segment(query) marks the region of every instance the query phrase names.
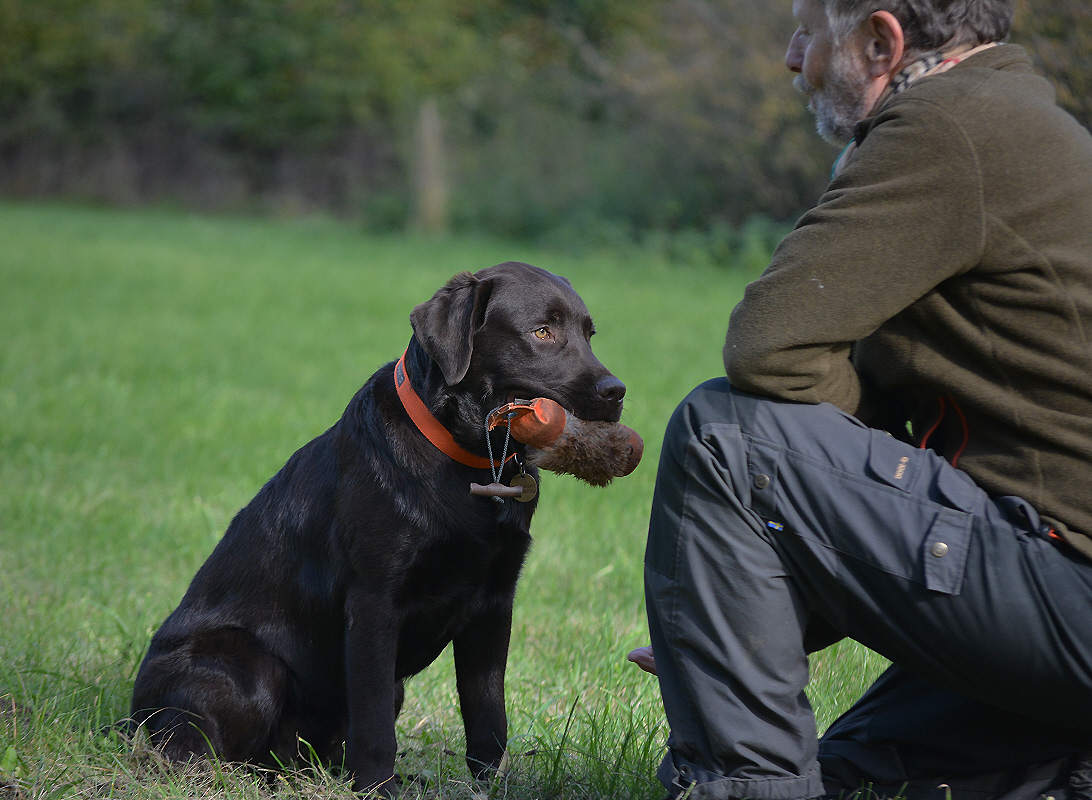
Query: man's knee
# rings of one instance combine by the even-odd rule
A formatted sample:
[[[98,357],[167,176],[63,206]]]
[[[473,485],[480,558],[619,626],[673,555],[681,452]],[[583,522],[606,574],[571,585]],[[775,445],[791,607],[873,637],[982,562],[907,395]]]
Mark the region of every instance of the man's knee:
[[[664,446],[683,447],[688,440],[701,437],[703,428],[710,425],[736,426],[744,435],[772,443],[793,438],[791,431],[802,430],[822,437],[822,431],[831,431],[846,424],[861,428],[866,426],[829,404],[809,404],[780,400],[753,394],[733,387],[726,377],[710,379],[695,387],[681,402],[670,419]]]
[[[666,430],[664,444],[664,451],[671,451],[678,454],[680,459],[688,444],[692,439],[701,437],[702,426],[713,423],[722,424],[731,424],[736,421],[737,409],[734,399],[735,391],[726,378],[722,377],[709,380],[695,387],[679,404],[669,420]]]

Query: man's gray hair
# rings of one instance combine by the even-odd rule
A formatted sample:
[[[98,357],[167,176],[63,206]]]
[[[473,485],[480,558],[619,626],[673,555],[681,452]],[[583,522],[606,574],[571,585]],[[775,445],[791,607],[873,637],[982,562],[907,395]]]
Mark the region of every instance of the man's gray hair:
[[[910,53],[922,53],[938,49],[946,45],[975,45],[1006,40],[1012,25],[1014,13],[1014,0],[821,0],[829,18],[834,41],[839,44],[873,12],[882,10],[890,12],[900,22],[904,34],[906,50]]]

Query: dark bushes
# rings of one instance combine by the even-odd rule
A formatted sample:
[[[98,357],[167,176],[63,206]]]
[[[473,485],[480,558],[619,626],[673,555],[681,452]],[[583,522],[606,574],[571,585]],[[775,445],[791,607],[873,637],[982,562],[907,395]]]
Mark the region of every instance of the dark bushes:
[[[673,252],[700,250],[717,262],[747,237],[739,227],[754,217],[789,223],[823,191],[834,152],[815,137],[802,97],[793,91],[781,57],[794,24],[787,3],[738,0],[309,0],[0,0],[0,193],[20,197],[71,197],[117,204],[174,203],[201,209],[289,213],[330,212],[379,229],[452,227],[513,237],[589,243],[640,242]],[[1066,47],[1083,52],[1088,26],[1063,24],[1089,11],[1071,0],[1050,0],[1046,14],[1021,13],[1027,41],[1062,78],[1063,97],[1081,114],[1088,69],[1065,59]],[[428,151],[416,131],[427,108],[440,110]],[[421,197],[447,199],[423,224]]]

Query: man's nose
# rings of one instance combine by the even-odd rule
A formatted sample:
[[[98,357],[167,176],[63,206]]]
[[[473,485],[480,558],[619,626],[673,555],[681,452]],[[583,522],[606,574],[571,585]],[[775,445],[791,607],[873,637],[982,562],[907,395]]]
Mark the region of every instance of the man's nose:
[[[801,73],[803,64],[803,54],[804,50],[802,40],[802,35],[800,29],[797,29],[790,41],[785,57],[785,63],[789,70],[795,73]]]

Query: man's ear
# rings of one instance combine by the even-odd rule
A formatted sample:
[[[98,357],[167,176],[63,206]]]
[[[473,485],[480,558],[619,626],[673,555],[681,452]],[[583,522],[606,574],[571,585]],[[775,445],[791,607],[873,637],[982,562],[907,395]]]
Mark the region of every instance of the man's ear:
[[[892,79],[902,67],[902,60],[905,53],[905,44],[903,30],[897,18],[889,12],[880,10],[872,13],[864,23],[863,32],[866,38],[864,52],[869,75],[874,79]]]

